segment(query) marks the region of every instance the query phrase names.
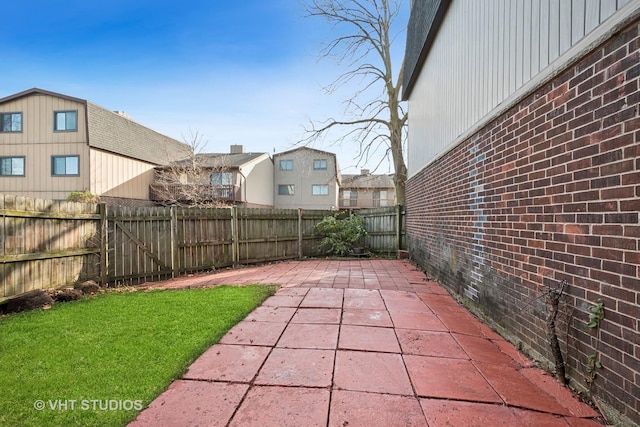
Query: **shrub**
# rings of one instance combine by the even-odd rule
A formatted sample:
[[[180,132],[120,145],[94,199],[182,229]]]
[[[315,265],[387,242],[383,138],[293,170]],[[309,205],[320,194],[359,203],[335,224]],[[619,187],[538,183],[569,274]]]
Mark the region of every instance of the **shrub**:
[[[360,216],[352,215],[343,219],[339,219],[335,216],[326,216],[315,226],[317,235],[321,236],[322,240],[320,244],[321,248],[326,251],[328,255],[347,256],[351,251],[354,243],[362,237],[367,235],[363,220]]]
[[[87,190],[83,191],[75,191],[70,193],[66,200],[70,202],[93,203],[99,203],[99,196],[92,194],[90,191]]]

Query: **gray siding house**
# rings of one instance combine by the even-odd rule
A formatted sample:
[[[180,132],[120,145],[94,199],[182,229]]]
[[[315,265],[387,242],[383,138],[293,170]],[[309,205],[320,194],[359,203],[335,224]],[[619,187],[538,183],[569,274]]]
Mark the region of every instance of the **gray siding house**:
[[[306,147],[274,154],[274,208],[337,209],[340,183],[341,179],[336,154]]]

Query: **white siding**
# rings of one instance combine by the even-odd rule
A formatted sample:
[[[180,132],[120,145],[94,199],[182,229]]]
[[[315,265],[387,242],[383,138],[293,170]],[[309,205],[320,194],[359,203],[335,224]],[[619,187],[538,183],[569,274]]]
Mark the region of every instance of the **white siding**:
[[[241,171],[245,178],[240,187],[244,186],[241,198],[246,202],[248,206],[273,206],[274,194],[274,186],[273,182],[274,170],[273,163],[269,155],[266,153],[248,164],[241,166]]]
[[[586,35],[600,27],[605,20],[627,14],[638,7],[638,3],[620,10],[628,2],[621,0],[499,0],[476,1],[455,0],[451,3],[409,98],[410,115],[408,157],[409,176],[413,175],[448,149],[471,128],[507,100],[517,95],[533,79],[552,69],[559,69],[571,57],[571,47],[584,40]]]

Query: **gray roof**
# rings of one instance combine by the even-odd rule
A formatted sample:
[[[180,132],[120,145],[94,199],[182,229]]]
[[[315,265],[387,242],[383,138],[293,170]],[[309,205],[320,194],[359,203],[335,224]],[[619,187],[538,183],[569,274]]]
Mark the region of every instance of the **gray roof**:
[[[342,189],[358,188],[361,189],[373,189],[394,188],[393,178],[389,175],[373,175],[369,174],[365,175],[360,174],[358,175],[352,175],[346,174],[342,176]]]
[[[329,156],[336,157],[336,154],[331,152],[326,151],[313,148],[305,146],[302,146],[297,148],[274,154],[274,157],[284,155],[298,151],[301,151],[306,150],[324,154]]]
[[[238,168],[264,155],[269,153],[239,153],[235,154],[225,153],[200,153],[196,155],[200,166],[205,167],[216,168],[224,166],[230,168]],[[182,163],[187,163],[191,160],[176,161],[176,165],[180,165]]]
[[[402,100],[407,100],[417,79],[420,70],[427,56],[451,0],[420,0],[413,2],[408,26],[404,62],[403,87]]]
[[[34,94],[40,93],[41,94],[48,95],[69,100],[81,103],[86,103],[86,100],[81,99],[57,93],[37,88],[33,88],[26,90],[0,99],[0,104],[17,99]]]
[[[182,159],[189,156],[190,147],[186,144],[152,130],[116,113],[87,101],[89,146],[112,152],[158,165],[164,165],[178,159]]]

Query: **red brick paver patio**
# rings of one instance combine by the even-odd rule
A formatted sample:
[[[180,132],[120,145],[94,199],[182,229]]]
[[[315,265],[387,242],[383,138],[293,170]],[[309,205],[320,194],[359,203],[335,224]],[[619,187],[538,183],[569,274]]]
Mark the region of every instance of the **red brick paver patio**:
[[[156,285],[163,288],[201,287],[222,284],[279,283],[283,287],[195,361],[184,376],[176,381],[141,413],[131,426],[361,426],[597,426],[598,413],[572,396],[570,392],[532,364],[511,345],[464,309],[437,283],[426,281],[423,274],[406,261],[386,260],[336,261],[314,260],[287,262],[172,280]]]

